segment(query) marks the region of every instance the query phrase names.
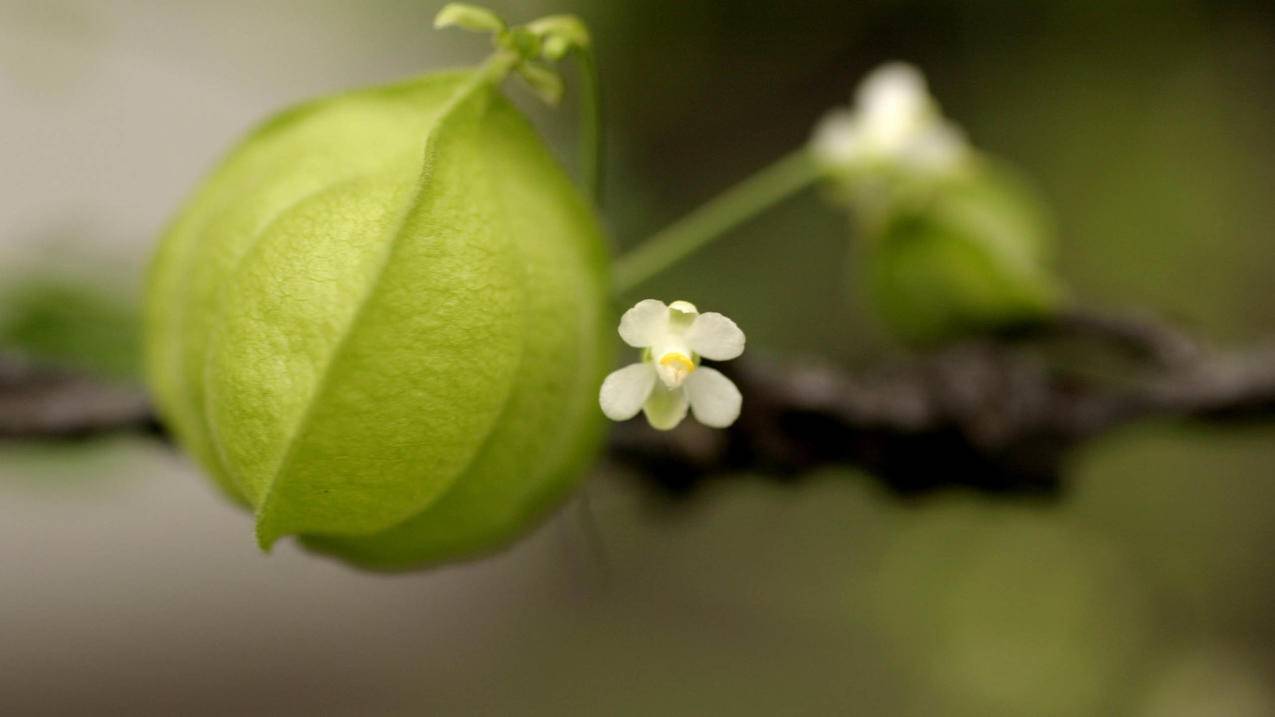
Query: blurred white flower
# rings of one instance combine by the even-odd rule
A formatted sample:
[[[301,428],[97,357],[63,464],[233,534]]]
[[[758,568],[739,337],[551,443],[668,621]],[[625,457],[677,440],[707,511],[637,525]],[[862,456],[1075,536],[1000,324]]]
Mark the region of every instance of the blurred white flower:
[[[944,173],[956,167],[967,153],[968,147],[961,131],[943,118],[937,104],[929,93],[923,75],[913,66],[897,62],[884,65],[869,73],[857,89],[855,107],[832,110],[820,122],[811,141],[811,150],[818,161],[831,172],[860,173],[892,170],[928,176]]]
[[[745,335],[733,321],[719,313],[700,313],[690,302],[676,301],[669,305],[657,300],[648,299],[638,303],[623,315],[618,332],[627,345],[642,349],[641,361],[612,372],[603,382],[599,397],[600,406],[608,418],[618,421],[630,419],[641,410],[654,429],[671,430],[685,418],[688,408],[699,422],[711,427],[726,428],[739,417],[742,398],[735,384],[715,369],[699,365],[701,357],[719,361],[737,358],[744,351]]]

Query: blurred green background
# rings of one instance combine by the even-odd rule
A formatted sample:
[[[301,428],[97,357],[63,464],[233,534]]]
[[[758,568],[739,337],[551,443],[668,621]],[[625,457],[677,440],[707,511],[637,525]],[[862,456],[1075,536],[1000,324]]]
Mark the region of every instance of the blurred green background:
[[[754,476],[723,476],[687,503],[667,504],[610,468],[534,536],[492,560],[399,578],[362,574],[284,546],[264,558],[252,543],[250,518],[220,499],[184,460],[152,442],[122,438],[84,445],[0,445],[0,714],[1030,715],[1275,716],[1275,427],[1198,428],[1152,424],[1109,437],[1076,456],[1059,502],[996,500],[955,491],[900,503],[864,475],[832,469],[787,488]],[[1087,303],[1153,309],[1226,344],[1275,335],[1275,82],[1275,7],[1268,2],[767,2],[691,0],[490,3],[514,21],[565,10],[582,14],[597,36],[609,134],[606,220],[619,247],[630,244],[805,140],[814,122],[877,63],[900,58],[922,67],[945,110],[983,148],[1018,163],[1052,202],[1064,238],[1059,268]],[[483,40],[428,29],[437,4],[414,1],[267,0],[202,3],[165,0],[0,0],[0,344],[120,378],[133,372],[137,281],[154,237],[195,181],[246,126],[300,98],[480,59]],[[849,279],[854,253],[849,223],[809,194],[788,203],[652,283],[643,293],[728,312],[764,350],[825,353],[850,364],[882,352]],[[513,89],[569,162],[572,113],[546,111]]]

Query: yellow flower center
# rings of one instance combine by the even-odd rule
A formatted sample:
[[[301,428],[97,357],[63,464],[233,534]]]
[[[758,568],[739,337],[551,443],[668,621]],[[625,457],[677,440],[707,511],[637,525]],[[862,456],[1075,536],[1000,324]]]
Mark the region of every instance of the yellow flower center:
[[[695,370],[695,365],[691,358],[679,352],[671,352],[663,355],[658,361],[661,377],[670,387],[675,388],[681,385],[689,374]]]

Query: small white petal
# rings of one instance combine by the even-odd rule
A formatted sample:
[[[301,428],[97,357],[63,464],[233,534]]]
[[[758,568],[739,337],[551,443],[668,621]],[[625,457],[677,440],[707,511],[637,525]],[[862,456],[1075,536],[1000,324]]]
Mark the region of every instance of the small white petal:
[[[857,90],[856,101],[859,109],[880,124],[906,123],[911,119],[928,113],[932,102],[924,76],[916,67],[900,62],[891,62],[875,68],[863,80]]]
[[[954,169],[966,156],[967,145],[963,135],[959,129],[947,123],[939,122],[913,139],[911,145],[904,149],[899,159],[904,166],[922,173],[939,174]]]
[[[670,389],[660,384],[656,384],[645,404],[643,410],[650,425],[659,430],[671,430],[681,423],[687,414],[688,402],[685,391],[681,388]]]
[[[693,320],[699,313],[695,305],[685,300],[675,300],[668,307],[672,315],[680,315],[688,321]]]
[[[647,401],[656,382],[656,373],[649,363],[635,363],[610,373],[603,382],[599,396],[599,403],[604,414],[612,420],[621,421],[634,417]]]
[[[740,416],[742,397],[738,389],[732,381],[715,369],[700,366],[687,380],[685,386],[691,409],[696,419],[705,425],[716,428],[727,428]]]
[[[642,300],[623,314],[618,330],[620,335],[627,344],[636,348],[645,348],[660,338],[666,331],[669,319],[668,306],[660,301],[652,299]]]
[[[719,313],[709,312],[698,316],[686,334],[687,341],[691,349],[700,355],[713,360],[731,360],[742,354],[745,346],[745,336],[734,321]]]

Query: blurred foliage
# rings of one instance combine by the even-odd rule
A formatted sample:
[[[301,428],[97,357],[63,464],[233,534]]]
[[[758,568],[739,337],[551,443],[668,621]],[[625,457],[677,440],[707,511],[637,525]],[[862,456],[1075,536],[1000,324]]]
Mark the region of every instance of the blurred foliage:
[[[116,379],[133,379],[141,376],[140,318],[137,307],[117,293],[83,277],[40,276],[20,281],[0,291],[0,350],[11,351],[34,360]]]

